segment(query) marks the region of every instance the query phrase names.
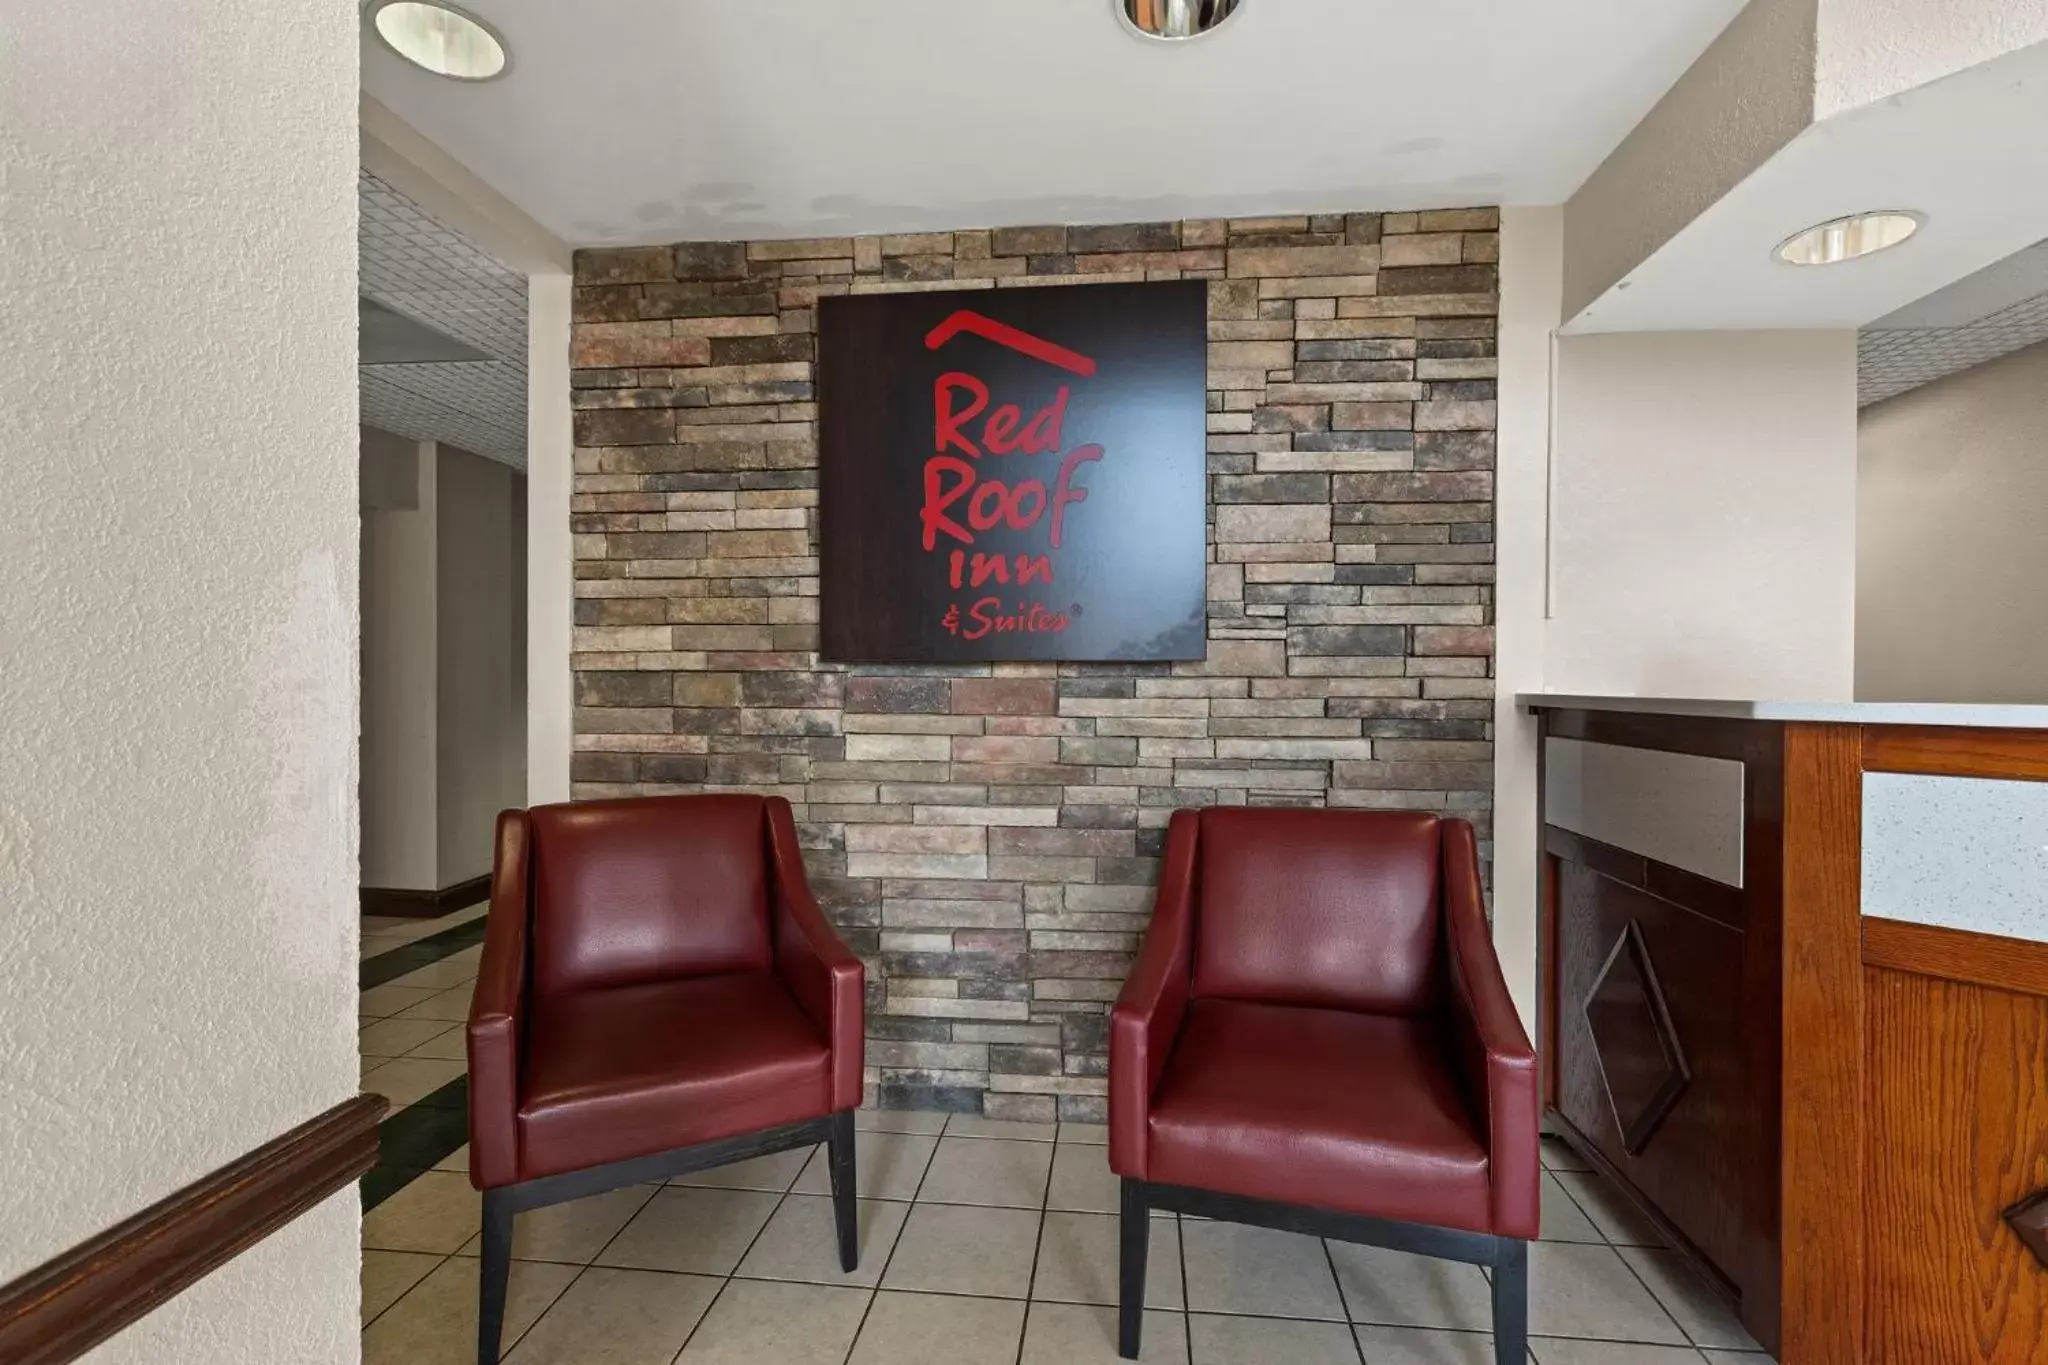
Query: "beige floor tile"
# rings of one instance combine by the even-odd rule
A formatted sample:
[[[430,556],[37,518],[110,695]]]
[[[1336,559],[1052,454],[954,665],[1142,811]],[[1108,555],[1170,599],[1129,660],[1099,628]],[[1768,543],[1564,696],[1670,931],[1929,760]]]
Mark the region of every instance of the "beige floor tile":
[[[592,1267],[581,1274],[505,1357],[511,1365],[645,1365],[672,1360],[722,1286],[717,1278]]]
[[[362,1365],[475,1365],[480,1261],[455,1256],[447,1260],[369,1326],[362,1337]],[[533,1262],[516,1262],[510,1272],[503,1340],[508,1346],[518,1340],[580,1272],[575,1267]]]
[[[1773,1359],[1766,1353],[1750,1353],[1708,1349],[1701,1352],[1711,1365],[1775,1365]]]
[[[936,1137],[876,1131],[858,1133],[855,1140],[856,1187],[859,1197],[911,1200],[915,1195],[938,1142]],[[830,1194],[828,1150],[821,1143],[792,1188],[800,1194]]]
[[[1611,1248],[1562,1243],[1539,1242],[1530,1247],[1530,1329],[1533,1335],[1587,1338],[1686,1345],[1684,1333]]]
[[[1663,1246],[1663,1238],[1636,1209],[1602,1176],[1590,1173],[1560,1173],[1555,1177],[1607,1240],[1617,1245]]]
[[[1492,1336],[1488,1333],[1464,1332],[1434,1329],[1359,1325],[1354,1330],[1366,1365],[1496,1365]]]
[[[432,999],[438,992],[431,989],[408,987],[386,983],[361,992],[359,998],[359,1014],[381,1019],[399,1015],[403,1011]]]
[[[519,1213],[515,1216],[513,1258],[581,1265],[589,1263],[650,1200],[656,1187],[632,1186],[581,1199]],[[481,1256],[481,1236],[467,1242],[460,1253],[469,1256]]]
[[[399,1017],[410,1019],[438,1019],[460,1022],[467,1021],[473,993],[472,986],[462,985],[431,994],[425,999],[398,1012]]]
[[[1114,1213],[1120,1210],[1121,1180],[1109,1168],[1105,1146],[1062,1141],[1055,1154],[1047,1200],[1048,1209],[1089,1212]]]
[[[971,1362],[1007,1362],[1015,1359],[1022,1333],[1025,1305],[1019,1302],[883,1291],[876,1296],[847,1365],[967,1365]]]
[[[385,1061],[365,1071],[362,1078],[362,1088],[365,1092],[386,1096],[395,1111],[416,1102],[465,1074],[466,1068],[464,1062],[430,1058],[402,1057]]]
[[[1028,1295],[1040,1216],[1036,1211],[956,1205],[919,1204],[912,1209],[882,1282],[889,1288],[1022,1299]]]
[[[735,1280],[727,1285],[677,1361],[677,1365],[841,1365],[862,1324],[871,1295],[866,1289]]]
[[[365,931],[361,937],[361,957],[368,958],[429,936],[437,930],[432,924],[421,921],[409,921]]]
[[[1300,1365],[1357,1365],[1358,1355],[1349,1328],[1337,1323],[1193,1314],[1189,1320],[1192,1365]]]
[[[394,979],[396,984],[427,988],[439,991],[458,986],[466,986],[476,978],[476,964],[449,957],[423,966]]]
[[[736,1266],[775,1208],[779,1197],[768,1193],[668,1186],[660,1189],[597,1257],[602,1265],[723,1275]]]
[[[861,1131],[878,1131],[937,1136],[944,1131],[949,1114],[935,1112],[904,1110],[879,1110],[863,1108],[856,1111],[856,1128]]]
[[[445,1021],[429,1020],[408,1020],[392,1018],[379,1020],[361,1029],[359,1035],[359,1052],[365,1057],[391,1058],[401,1056],[442,1033],[458,1029]]]
[[[453,1171],[467,1174],[468,1168],[469,1144],[465,1143],[460,1147],[434,1164],[433,1169],[440,1171]]]
[[[1342,1320],[1345,1312],[1322,1243],[1316,1238],[1219,1221],[1182,1220],[1182,1239],[1189,1308],[1194,1312],[1259,1314],[1279,1317]]]
[[[1699,1365],[1701,1358],[1699,1352],[1689,1347],[1659,1346],[1628,1342],[1608,1342],[1554,1338],[1536,1338],[1531,1340],[1531,1352],[1538,1365]]]
[[[919,1202],[988,1205],[1035,1209],[1044,1207],[1048,1174],[1055,1148],[1044,1142],[947,1137],[940,1140],[917,1195]]]
[[[1548,1169],[1561,1172],[1591,1172],[1594,1168],[1565,1141],[1555,1137],[1544,1137],[1541,1144],[1541,1156],[1543,1165]]]
[[[1667,1249],[1630,1247],[1621,1250],[1623,1257],[1677,1321],[1695,1345],[1744,1352],[1762,1352],[1762,1348],[1746,1330],[1731,1307],[1710,1289],[1676,1252]]]
[[[1568,1193],[1555,1175],[1545,1171],[1541,1178],[1541,1240],[1598,1244],[1606,1242],[1606,1238]]]
[[[1485,1330],[1491,1326],[1491,1288],[1483,1272],[1476,1266],[1370,1246],[1331,1241],[1328,1247],[1352,1322],[1439,1329]]]
[[[364,1216],[362,1244],[373,1249],[453,1254],[477,1234],[480,1226],[480,1199],[464,1174],[430,1171],[419,1175]]]
[[[1108,1140],[1108,1127],[1102,1124],[1062,1122],[1059,1126],[1057,1140],[1062,1143],[1071,1143],[1089,1145],[1106,1145]]]
[[[1429,1328],[1359,1325],[1352,1327],[1365,1365],[1496,1365],[1491,1334]]]
[[[456,1024],[415,1047],[406,1055],[410,1057],[439,1058],[453,1060],[467,1064],[467,1029],[465,1024]],[[435,1022],[442,1021],[402,1020],[390,1021],[396,1023]]]
[[[791,1195],[783,1201],[740,1265],[737,1274],[751,1278],[872,1287],[878,1283],[911,1206],[899,1201],[859,1200],[860,1261],[851,1275],[840,1269],[832,1200],[822,1196]]]
[[[362,1254],[361,1281],[361,1322],[366,1325],[403,1295],[440,1264],[443,1258],[432,1254],[365,1249]]]
[[[991,1138],[1051,1142],[1057,1140],[1058,1124],[989,1119],[976,1115],[956,1114],[951,1117],[944,1132],[949,1136]]]
[[[1118,1317],[1116,1308],[1064,1303],[1034,1302],[1029,1306],[1020,1365],[1123,1365],[1117,1349]],[[1184,1365],[1188,1361],[1186,1321],[1180,1313],[1148,1310],[1142,1324],[1140,1361],[1147,1365]]]
[[[670,1183],[700,1187],[759,1190],[780,1193],[788,1190],[812,1154],[813,1148],[805,1147],[730,1163],[677,1177]]]
[[[1089,1304],[1115,1304],[1119,1298],[1120,1218],[1110,1215],[1049,1211],[1044,1218],[1031,1294],[1034,1299]],[[1176,1310],[1184,1307],[1178,1223],[1174,1220],[1150,1219],[1151,1236],[1147,1264],[1146,1301],[1147,1307]]]

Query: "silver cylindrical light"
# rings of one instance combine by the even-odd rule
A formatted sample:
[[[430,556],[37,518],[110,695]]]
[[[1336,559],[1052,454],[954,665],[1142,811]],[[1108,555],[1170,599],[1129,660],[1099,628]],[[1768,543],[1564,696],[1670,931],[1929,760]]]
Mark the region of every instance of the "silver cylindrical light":
[[[1181,40],[1199,37],[1214,31],[1232,17],[1242,6],[1243,0],[1112,0],[1119,17],[1131,31],[1145,37],[1170,40]]]

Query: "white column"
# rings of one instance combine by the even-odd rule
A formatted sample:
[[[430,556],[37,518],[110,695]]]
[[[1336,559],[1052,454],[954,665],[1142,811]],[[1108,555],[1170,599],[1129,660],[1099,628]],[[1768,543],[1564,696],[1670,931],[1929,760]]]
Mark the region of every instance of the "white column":
[[[1537,807],[1537,727],[1533,718],[1517,712],[1514,695],[1543,687],[1547,565],[1552,333],[1561,320],[1563,213],[1560,207],[1508,208],[1502,214],[1496,502],[1496,731],[1493,896],[1494,933],[1509,987],[1531,1035],[1536,1033],[1539,834]]]
[[[568,273],[548,273],[529,276],[527,592],[528,612],[527,797],[530,805],[569,799],[573,701],[570,659],[573,622],[573,556],[570,527],[573,445],[571,425],[569,356],[572,283]]]

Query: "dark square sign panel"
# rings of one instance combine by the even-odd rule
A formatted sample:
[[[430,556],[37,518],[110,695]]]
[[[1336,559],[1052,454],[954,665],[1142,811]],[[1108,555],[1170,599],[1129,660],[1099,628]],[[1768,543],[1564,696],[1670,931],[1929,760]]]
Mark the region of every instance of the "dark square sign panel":
[[[1206,284],[1187,282],[833,296],[820,301],[821,652],[828,661],[1197,660],[1205,655]]]

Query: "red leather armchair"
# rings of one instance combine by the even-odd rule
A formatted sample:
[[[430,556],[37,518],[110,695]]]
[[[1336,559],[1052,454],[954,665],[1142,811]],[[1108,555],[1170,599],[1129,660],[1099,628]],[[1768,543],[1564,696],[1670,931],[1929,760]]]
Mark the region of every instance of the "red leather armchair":
[[[498,1355],[515,1212],[759,1155],[827,1141],[842,1263],[851,1272],[857,1261],[853,1112],[863,1092],[863,966],[839,940],[808,890],[789,804],[780,798],[711,794],[556,805],[500,815],[485,943],[468,1023],[470,1174],[484,1201],[478,1361],[494,1365]]]
[[[1526,1242],[1539,1233],[1538,1083],[1534,1053],[1508,995],[1485,921],[1476,841],[1470,823],[1424,813],[1265,809],[1177,811],[1170,826],[1152,924],[1111,1016],[1110,1165],[1123,1179],[1120,1351],[1134,1360],[1140,1343],[1149,1209],[1161,1207],[1492,1265],[1497,1360],[1518,1365],[1526,1359]]]

